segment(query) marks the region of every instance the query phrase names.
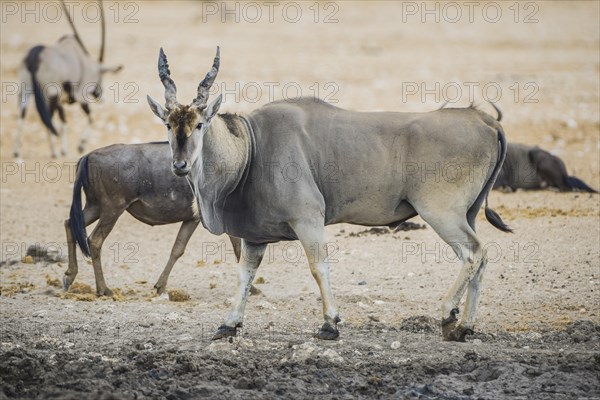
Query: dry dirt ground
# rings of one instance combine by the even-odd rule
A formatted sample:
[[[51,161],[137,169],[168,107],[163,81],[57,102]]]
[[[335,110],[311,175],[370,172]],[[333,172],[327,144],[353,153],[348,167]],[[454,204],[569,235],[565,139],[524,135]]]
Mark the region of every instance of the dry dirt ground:
[[[152,287],[166,261],[178,226],[150,227],[124,215],[104,245],[104,273],[115,298],[95,298],[93,270],[80,255],[77,293],[63,293],[60,284],[66,261],[21,262],[31,244],[60,249],[58,258],[67,254],[63,224],[70,206],[77,139],[86,122],[77,107],[69,108],[69,156],[51,160],[45,133],[31,105],[24,132],[23,162],[15,162],[11,154],[17,114],[15,88],[17,65],[31,45],[52,43],[69,30],[66,22],[44,3],[3,2],[0,49],[2,90],[1,129],[2,182],[0,192],[2,263],[0,270],[0,397],[39,398],[316,398],[590,398],[600,398],[600,311],[599,196],[579,193],[536,192],[492,193],[489,201],[516,233],[504,235],[480,219],[479,232],[490,258],[483,284],[476,334],[466,343],[443,343],[438,328],[440,300],[459,272],[451,251],[430,228],[381,234],[350,225],[329,226],[326,230],[333,249],[331,275],[343,322],[340,341],[324,343],[311,339],[321,320],[320,294],[297,244],[271,245],[258,273],[260,294],[250,296],[243,335],[230,342],[208,340],[229,307],[236,284],[236,264],[228,242],[199,228],[170,276],[169,287],[190,295],[182,303],[154,297]],[[89,147],[165,139],[165,130],[147,108],[145,94],[163,98],[155,66],[159,46],[165,47],[182,102],[193,98],[197,83],[207,71],[218,43],[223,51],[218,87],[226,93],[223,111],[243,113],[274,99],[293,98],[299,87],[304,95],[320,94],[342,107],[363,110],[428,111],[436,108],[459,87],[462,91],[458,106],[468,105],[472,86],[476,102],[488,111],[483,95],[495,99],[504,113],[503,123],[510,141],[538,144],[563,158],[571,173],[600,188],[599,147],[599,6],[598,2],[456,3],[462,18],[442,3],[400,2],[317,2],[283,3],[272,10],[260,2],[261,18],[246,3],[176,2],[106,2],[108,21],[107,61],[126,66],[119,74],[106,76],[104,102],[92,105],[95,123]],[[83,21],[84,3],[78,3],[75,21],[93,54],[98,50],[98,25]],[[38,10],[39,24],[35,14],[23,13],[26,6]],[[222,15],[225,6],[235,14]]]

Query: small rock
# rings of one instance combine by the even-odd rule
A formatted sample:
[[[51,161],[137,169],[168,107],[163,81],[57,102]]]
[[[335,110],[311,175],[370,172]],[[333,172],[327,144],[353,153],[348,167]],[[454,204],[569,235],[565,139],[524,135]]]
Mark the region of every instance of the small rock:
[[[33,258],[34,262],[43,261],[56,262],[61,261],[61,258],[59,250],[57,247],[48,245],[49,246],[42,245],[38,243],[32,245],[28,247],[26,255]]]
[[[235,383],[234,387],[237,389],[241,389],[244,390],[251,389],[252,385],[251,381],[244,377],[242,377]]]
[[[43,317],[47,315],[48,313],[48,311],[46,310],[39,310],[34,312],[33,312],[32,316],[35,317]]]
[[[323,357],[327,359],[331,362],[336,364],[340,364],[344,363],[344,358],[338,354],[335,350],[331,349],[327,349],[320,355]]]
[[[359,284],[357,285],[362,285],[360,286],[365,285],[368,283],[365,281],[361,281],[357,283]]]
[[[465,352],[464,357],[466,360],[475,361],[479,360],[479,356],[477,352],[473,350],[471,350]]]
[[[33,257],[30,255],[26,255],[28,256],[23,257],[22,262],[26,264],[33,264],[34,262]]]
[[[378,316],[374,315],[368,315],[368,317],[371,321],[376,322],[380,322],[380,318]]]
[[[233,348],[232,344],[229,341],[225,340],[220,340],[216,341],[212,341],[210,345],[208,346],[208,350],[212,351],[213,352],[230,352]]]
[[[264,378],[260,377],[259,377],[254,380],[254,386],[259,390],[265,387],[267,383],[267,382]]]
[[[302,362],[307,360],[313,357],[313,354],[317,349],[316,345],[311,342],[304,342],[303,344],[297,345],[292,346],[292,360],[298,362]]]
[[[400,348],[401,344],[399,341],[393,341],[391,344],[391,349],[395,350],[399,348]]]
[[[268,302],[263,300],[264,301],[261,301],[255,306],[259,309],[271,309],[275,310],[277,308]]]
[[[65,334],[72,333],[76,330],[70,325],[68,325],[64,328],[63,333]]]
[[[482,343],[481,339],[475,339],[471,342],[475,345],[481,345]]]
[[[542,337],[542,335],[538,332],[531,332],[527,334],[526,335],[527,339],[532,340],[539,341]]]

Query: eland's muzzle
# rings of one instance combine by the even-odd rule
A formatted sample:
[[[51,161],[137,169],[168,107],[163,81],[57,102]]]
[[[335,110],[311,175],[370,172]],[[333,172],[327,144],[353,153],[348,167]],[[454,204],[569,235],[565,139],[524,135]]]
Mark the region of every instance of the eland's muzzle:
[[[176,160],[178,161],[173,161],[172,165],[172,169],[175,174],[179,176],[184,176],[188,174],[190,170],[188,163],[184,160]]]

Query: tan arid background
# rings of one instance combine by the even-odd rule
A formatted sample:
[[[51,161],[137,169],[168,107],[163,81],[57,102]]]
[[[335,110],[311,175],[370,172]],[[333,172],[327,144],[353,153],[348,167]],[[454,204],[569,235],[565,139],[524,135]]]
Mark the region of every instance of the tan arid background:
[[[94,122],[88,150],[115,143],[135,143],[167,139],[165,129],[146,105],[146,94],[163,101],[163,92],[156,68],[159,47],[166,50],[181,103],[193,100],[199,82],[210,67],[216,46],[221,46],[221,66],[216,85],[225,96],[221,111],[244,113],[275,99],[318,93],[340,107],[358,110],[431,111],[461,90],[456,106],[465,107],[473,100],[484,110],[494,113],[484,98],[493,99],[505,114],[502,123],[510,141],[538,145],[564,159],[570,174],[600,188],[600,6],[598,2],[498,2],[502,15],[498,22],[487,21],[496,13],[487,2],[478,2],[469,21],[469,8],[458,2],[463,18],[451,23],[456,14],[441,3],[426,3],[438,14],[424,14],[422,2],[298,2],[303,15],[293,24],[294,11],[282,4],[274,8],[271,23],[268,8],[259,2],[262,17],[254,23],[255,13],[242,2],[105,2],[107,22],[107,63],[125,65],[119,74],[105,76],[103,102],[91,105]],[[236,286],[237,269],[228,241],[199,227],[171,275],[168,288],[186,291],[191,299],[181,303],[153,297],[153,286],[164,266],[179,225],[149,227],[124,214],[103,246],[104,273],[109,287],[120,290],[114,300],[63,294],[55,279],[61,280],[67,262],[27,264],[20,262],[30,244],[58,244],[66,256],[63,220],[68,216],[79,135],[87,122],[78,106],[68,106],[69,156],[51,159],[46,134],[31,100],[23,134],[22,162],[12,157],[13,135],[17,125],[17,98],[13,91],[19,63],[32,45],[51,44],[70,31],[66,19],[44,20],[44,10],[50,2],[14,2],[18,8],[39,6],[40,22],[30,15],[9,14],[3,1],[0,48],[2,80],[0,226],[2,249],[0,319],[15,326],[78,324],[142,326],[155,323],[154,335],[164,338],[172,328],[158,329],[165,320],[176,321],[174,345],[190,347],[203,332],[204,324],[216,327],[225,315]],[[477,328],[481,332],[534,333],[563,330],[576,320],[600,321],[600,196],[585,193],[521,192],[510,194],[492,192],[489,203],[516,232],[503,234],[481,218],[477,229],[491,259],[484,278]],[[351,352],[353,332],[372,329],[372,337],[399,327],[405,318],[422,315],[439,318],[440,300],[460,271],[452,253],[431,228],[397,233],[353,235],[367,228],[347,225],[327,226],[328,239],[336,249],[331,266],[333,288],[344,323],[337,353]],[[293,326],[300,331],[316,327],[322,320],[319,294],[299,245],[272,244],[258,272],[261,294],[250,297],[245,317],[249,326]],[[99,52],[99,26],[83,19],[84,2],[78,2],[74,20],[91,54]],[[93,268],[79,255],[80,270],[76,282],[94,287]],[[470,345],[449,345],[436,336],[430,340],[438,350]],[[16,341],[4,338],[1,351],[9,351]],[[587,350],[599,351],[597,339]],[[224,8],[238,11],[234,14],[222,15]],[[475,393],[486,393],[483,386],[476,386]]]

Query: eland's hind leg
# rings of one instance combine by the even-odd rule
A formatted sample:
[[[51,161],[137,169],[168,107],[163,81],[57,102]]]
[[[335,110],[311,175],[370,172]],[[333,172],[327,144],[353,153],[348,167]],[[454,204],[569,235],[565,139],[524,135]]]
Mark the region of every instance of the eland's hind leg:
[[[465,307],[465,317],[458,325],[456,316],[459,312],[458,307],[463,296],[468,287],[478,288],[486,258],[484,250],[474,231],[467,221],[466,213],[454,212],[450,214],[424,211],[419,213],[423,218],[453,250],[462,263],[462,267],[456,280],[443,299],[442,308],[443,319],[442,324],[444,340],[464,341],[466,335],[472,331],[478,297],[478,293],[471,292]]]
[[[318,333],[316,338],[327,340],[333,340],[340,336],[337,328],[337,324],[340,320],[335,303],[330,281],[327,244],[325,240],[324,225],[324,220],[316,220],[311,223],[305,221],[301,221],[291,226],[301,242],[307,256],[311,272],[319,287],[323,304],[324,323]]]
[[[176,261],[184,254],[186,246],[200,221],[190,220],[188,221],[184,221],[181,226],[178,233],[169,258],[168,262],[154,287],[159,295],[163,293],[166,287],[169,276]]]
[[[472,331],[473,329],[479,301],[480,293],[480,286],[487,263],[487,259],[484,254],[482,261],[475,275],[468,285],[464,312],[461,318],[460,326],[461,326]]]
[[[267,244],[257,244],[251,243],[242,239],[242,255],[239,270],[239,278],[237,292],[230,312],[226,318],[224,324],[219,327],[212,339],[214,340],[232,336],[236,336],[236,328],[242,326],[245,308],[249,294],[252,282],[266,250]]]
[[[78,273],[78,267],[76,249],[76,244],[69,226],[69,218],[64,223],[66,233],[68,250],[68,268],[65,273],[63,279],[63,289],[67,291],[75,279]],[[85,227],[98,220],[100,214],[99,207],[95,205],[91,206],[87,204],[83,211]]]

